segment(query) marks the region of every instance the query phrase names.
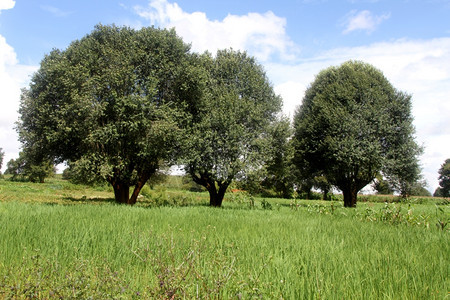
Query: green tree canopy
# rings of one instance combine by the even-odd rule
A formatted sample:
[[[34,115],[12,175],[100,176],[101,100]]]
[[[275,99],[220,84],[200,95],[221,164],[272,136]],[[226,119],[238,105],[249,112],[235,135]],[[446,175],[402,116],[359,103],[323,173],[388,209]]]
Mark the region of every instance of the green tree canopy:
[[[4,153],[2,148],[0,148],[0,176],[1,174],[1,169],[3,165],[3,162],[5,153]]]
[[[368,64],[356,61],[349,61],[337,67],[331,67],[320,72],[307,90],[301,106],[297,110],[294,119],[294,142],[296,163],[299,168],[313,174],[318,173],[324,175],[329,183],[339,188],[343,193],[345,207],[356,207],[357,192],[371,182],[380,172],[394,182],[414,182],[418,180],[420,171],[417,156],[421,150],[414,140],[414,130],[411,113],[411,97],[395,89],[379,70]]]
[[[291,125],[289,119],[283,117],[269,125],[265,134],[261,136],[259,148],[259,162],[255,167],[246,171],[242,176],[238,176],[237,181],[239,187],[252,194],[257,194],[266,196],[271,195],[276,195],[277,197],[292,198],[294,190],[294,182],[295,178],[293,172],[292,158],[293,150],[290,140],[292,133]]]
[[[446,159],[439,170],[439,178],[438,176],[439,182],[439,191],[438,195],[441,197],[450,197],[450,159]]]
[[[26,152],[22,151],[17,159],[11,159],[7,164],[7,168],[4,173],[12,175],[11,180],[16,181],[28,181],[35,182],[44,183],[45,178],[53,176],[55,173],[55,168],[51,161],[47,160],[42,161],[37,163],[33,160],[33,156]]]
[[[293,172],[292,158],[293,152],[293,148],[290,139],[292,135],[292,131],[290,121],[287,119],[282,119],[279,121],[274,122],[268,129],[267,142],[267,150],[264,156],[264,165],[265,175],[262,181],[262,185],[267,188],[273,189],[279,197],[288,198],[292,197],[294,190],[294,184],[295,178]]]
[[[392,188],[387,180],[383,178],[382,174],[378,174],[375,179],[372,186],[374,190],[375,190],[377,194],[386,195],[391,195],[394,193],[394,189]]]
[[[109,182],[114,190],[116,202],[134,204],[142,187],[158,168],[161,160],[169,158],[177,140],[179,120],[183,120],[179,107],[194,106],[192,102],[196,97],[189,73],[190,60],[189,47],[171,30],[161,30],[150,27],[138,30],[122,27],[98,25],[92,32],[80,40],[73,41],[66,50],[54,50],[42,60],[39,70],[33,75],[29,89],[22,92],[18,130],[23,147],[42,157],[48,157],[57,162],[67,161],[77,162],[77,166],[84,169],[86,176],[98,176]],[[133,185],[134,189],[130,198],[129,191]]]
[[[274,92],[261,66],[255,60],[244,52],[239,52],[231,50],[218,51],[214,59],[211,55],[206,54],[200,57],[206,83],[203,87],[203,94],[198,105],[198,110],[193,114],[191,127],[188,134],[183,163],[187,172],[197,184],[204,186],[210,192],[210,206],[221,206],[226,190],[237,174],[246,170],[259,161],[256,157],[259,152],[259,141],[269,125],[280,111],[281,105],[281,99]]]

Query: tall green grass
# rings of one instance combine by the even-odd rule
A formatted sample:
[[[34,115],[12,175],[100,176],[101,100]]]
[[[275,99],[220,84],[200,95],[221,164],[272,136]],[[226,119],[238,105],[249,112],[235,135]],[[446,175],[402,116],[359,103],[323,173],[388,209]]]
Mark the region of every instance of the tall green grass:
[[[148,208],[119,206],[114,204],[90,205],[36,204],[13,201],[0,203],[0,298],[148,298],[188,298],[248,299],[253,298],[280,299],[443,299],[449,296],[449,231],[404,224],[395,225],[385,222],[369,222],[344,213],[324,214],[304,206],[294,210],[284,205],[276,209],[249,209],[247,205],[231,205],[221,210],[202,206]]]

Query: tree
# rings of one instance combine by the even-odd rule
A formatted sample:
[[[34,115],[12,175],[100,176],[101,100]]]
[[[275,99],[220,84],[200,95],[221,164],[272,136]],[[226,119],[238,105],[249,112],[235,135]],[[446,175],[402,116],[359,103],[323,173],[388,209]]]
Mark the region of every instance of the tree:
[[[411,113],[411,97],[395,89],[379,70],[368,64],[356,61],[349,61],[337,67],[331,67],[320,72],[305,93],[302,104],[295,113],[294,122],[295,131],[294,138],[295,154],[299,168],[307,169],[309,173],[323,174],[331,184],[339,188],[343,194],[345,207],[356,207],[358,191],[371,182],[380,172],[392,181],[403,182],[413,182],[419,178],[419,169],[417,157],[421,150],[414,140],[414,130]]]
[[[203,55],[199,58],[204,71],[204,80],[203,93],[197,109],[193,115],[185,147],[185,155],[182,163],[195,182],[208,190],[210,197],[210,205],[220,207],[228,187],[237,174],[248,169],[256,169],[259,161],[258,155],[260,146],[259,142],[267,127],[275,118],[281,107],[281,98],[276,96],[261,66],[244,52],[238,52],[231,50],[218,51],[215,59],[208,54]]]
[[[376,178],[372,186],[376,192],[377,194],[386,195],[391,195],[394,193],[394,189],[392,188],[387,180],[383,178],[382,174],[377,174]]]
[[[268,145],[264,161],[265,177],[262,182],[263,187],[274,189],[278,196],[285,198],[291,198],[293,193],[295,179],[292,170],[292,161],[293,149],[289,139],[291,138],[292,132],[289,120],[285,119],[280,119],[282,120],[274,122],[268,129],[267,141]]]
[[[315,176],[313,182],[314,187],[321,190],[322,192],[322,200],[330,200],[330,198],[328,196],[329,193],[332,189],[332,185],[330,184],[325,176]]]
[[[2,148],[0,148],[0,176],[1,174],[1,170],[3,163],[3,161],[5,153],[4,153]]]
[[[291,198],[294,191],[294,182],[295,178],[293,174],[292,159],[293,149],[290,140],[292,133],[290,122],[287,118],[283,117],[271,123],[267,128],[267,132],[261,137],[258,156],[260,156],[260,161],[256,168],[248,170],[242,176],[237,178],[238,183],[241,188],[252,194],[257,194],[272,195],[275,193],[277,197]]]
[[[153,28],[132,29],[124,27],[98,25],[92,32],[80,40],[72,42],[66,50],[54,50],[41,61],[40,69],[33,75],[29,89],[22,92],[18,130],[23,147],[32,150],[40,159],[49,158],[59,163],[68,160],[75,163],[89,176],[98,176],[113,186],[116,202],[134,204],[141,189],[158,168],[161,160],[172,158],[180,131],[178,126],[183,119],[182,108],[192,106],[190,101],[195,98],[195,84],[190,80],[189,67],[189,46],[183,43],[173,30],[161,30]],[[134,189],[130,198],[130,188],[134,185]]]
[[[28,181],[35,182],[44,183],[45,178],[53,176],[55,172],[55,167],[49,160],[45,160],[38,163],[33,161],[33,157],[26,152],[22,151],[17,159],[11,159],[7,164],[7,168],[4,173],[12,175],[11,180],[16,181]]]
[[[441,187],[437,187],[435,190],[434,194],[433,192],[433,197],[443,197],[442,195],[442,191]]]
[[[430,192],[426,189],[427,184],[426,181],[422,180],[420,180],[411,186],[409,195],[413,196],[417,196],[430,197],[432,196]]]
[[[450,197],[450,159],[446,159],[439,170],[439,178],[438,176],[439,182],[439,188],[438,186],[439,191],[438,194],[442,197]]]

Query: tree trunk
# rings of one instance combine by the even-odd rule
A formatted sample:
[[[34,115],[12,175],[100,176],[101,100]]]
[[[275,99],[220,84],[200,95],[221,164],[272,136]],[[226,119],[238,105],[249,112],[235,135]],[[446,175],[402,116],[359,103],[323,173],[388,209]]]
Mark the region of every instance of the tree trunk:
[[[114,191],[115,199],[117,203],[126,204],[130,204],[129,201],[129,185],[121,182],[117,183],[112,184]]]
[[[139,179],[134,189],[130,199],[129,200],[128,204],[133,205],[137,202],[137,198],[142,188],[151,176],[151,175],[155,173],[154,171],[152,172],[147,172],[142,174]]]
[[[352,185],[351,185],[344,188],[342,189],[344,201],[344,207],[349,207],[353,208],[356,207],[357,197],[358,188],[356,186]]]
[[[215,192],[209,191],[210,197],[210,206],[215,207],[221,207],[222,202],[223,200],[223,196],[221,199],[217,192]]]
[[[206,172],[198,174],[198,175],[194,172],[191,171],[190,173],[194,182],[205,187],[208,191],[210,196],[210,206],[217,207],[221,207],[226,191],[228,187],[232,180],[232,178],[228,178],[227,180],[217,182],[217,187],[216,185],[216,181],[212,178],[210,174]]]
[[[214,188],[207,189],[210,195],[210,206],[215,207],[221,207],[228,184],[219,184],[219,188],[218,191],[214,184],[213,186]]]

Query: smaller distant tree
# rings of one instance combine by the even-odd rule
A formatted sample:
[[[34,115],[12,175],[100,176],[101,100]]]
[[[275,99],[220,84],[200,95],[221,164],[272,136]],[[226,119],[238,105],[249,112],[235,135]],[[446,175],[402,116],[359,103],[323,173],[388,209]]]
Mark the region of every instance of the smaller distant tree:
[[[292,163],[293,148],[290,140],[292,133],[289,120],[283,117],[269,125],[266,133],[262,135],[259,141],[259,156],[260,162],[257,168],[246,171],[238,181],[238,186],[251,194],[270,195],[289,199],[293,197],[295,179],[294,172],[294,167]]]
[[[428,191],[426,187],[427,185],[426,181],[422,180],[417,182],[411,186],[410,191],[410,195],[413,196],[417,196],[430,197],[432,196],[430,192]]]
[[[394,192],[393,188],[392,188],[387,180],[383,178],[384,177],[380,174],[379,173],[376,177],[372,186],[376,193],[382,195],[392,195]]]
[[[6,166],[5,175],[12,175],[11,180],[16,181],[25,180],[24,177],[24,163],[23,165],[24,160],[19,157],[20,158],[14,159],[12,159],[8,161]]]
[[[313,181],[314,187],[319,190],[322,191],[322,200],[329,200],[328,195],[332,189],[332,186],[328,181],[325,176],[316,176]]]
[[[292,134],[292,131],[289,120],[285,119],[281,119],[281,120],[272,124],[269,129],[268,142],[268,150],[266,156],[266,164],[265,162],[266,176],[262,183],[264,187],[270,188],[274,190],[278,196],[285,198],[291,198],[294,190],[294,184],[295,178],[293,174],[293,170],[294,166],[292,165],[293,147],[289,140]]]
[[[322,191],[322,200],[329,200],[329,194],[333,187],[328,181],[326,177],[322,175],[317,175],[305,173],[301,174],[297,173],[297,183],[296,181],[297,192],[300,198],[303,198],[307,200],[320,199],[317,197],[317,193],[313,193],[313,189]]]
[[[12,175],[11,180],[16,181],[27,181],[44,183],[46,177],[51,177],[55,172],[55,167],[49,160],[45,160],[39,163],[35,163],[29,154],[25,152],[20,152],[18,159],[11,159],[7,164],[7,168],[4,174],[8,174]]]
[[[301,175],[300,176],[302,177],[297,177],[296,188],[297,192],[301,198],[308,200],[312,199],[312,191],[314,184],[314,182],[313,177],[308,177]]]
[[[0,176],[1,174],[1,169],[3,164],[4,154],[6,153],[4,153],[2,148],[0,148]]]
[[[434,195],[433,193],[433,197],[443,197],[442,195],[442,191],[441,187],[437,187],[435,190]]]
[[[446,159],[439,170],[439,178],[438,176],[439,182],[439,190],[441,197],[450,197],[450,158]]]

